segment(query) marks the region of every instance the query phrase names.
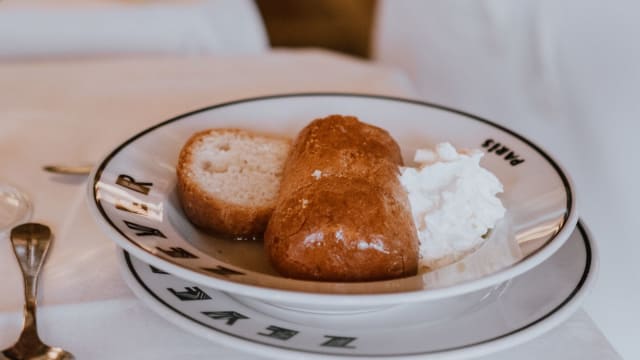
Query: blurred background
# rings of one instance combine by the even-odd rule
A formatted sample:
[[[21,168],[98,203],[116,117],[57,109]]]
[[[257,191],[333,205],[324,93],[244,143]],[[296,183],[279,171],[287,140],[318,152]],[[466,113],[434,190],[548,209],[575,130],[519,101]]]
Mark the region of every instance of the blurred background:
[[[262,16],[271,46],[278,47],[319,47],[341,52],[358,57],[367,58],[371,55],[371,47],[372,29],[376,0],[324,0],[306,1],[284,0],[255,0]]]
[[[581,217],[592,230],[599,246],[602,263],[598,285],[585,304],[586,310],[617,350],[630,359],[640,358],[637,340],[640,321],[637,258],[640,251],[636,227],[640,191],[637,183],[640,173],[635,146],[640,129],[640,46],[638,41],[640,2],[633,0],[600,1],[596,0],[426,0],[252,0],[59,0],[0,0],[0,87],[15,69],[13,65],[63,60],[154,57],[258,56],[271,53],[316,51],[364,66],[378,66],[402,74],[415,98],[431,101],[480,115],[515,130],[534,140],[557,157],[571,173],[579,191]],[[9,105],[0,101],[0,116]]]
[[[247,15],[252,12],[246,9],[250,7],[244,0],[239,1],[240,5],[229,7],[226,1],[213,0],[209,1],[143,0],[65,0],[53,2],[41,0],[2,0],[0,4],[0,19],[5,20],[0,25],[0,29],[11,31],[11,35],[5,33],[0,44],[0,57],[30,55],[26,45],[13,44],[17,49],[8,49],[9,37],[29,42],[42,35],[42,31],[51,31],[45,27],[56,25],[59,34],[84,25],[84,20],[75,17],[93,17],[99,21],[106,19],[115,19],[117,14],[125,25],[134,14],[148,17],[139,24],[153,25],[152,18],[169,9],[176,13],[176,22],[189,10],[199,11],[205,14],[200,20],[219,21],[216,15],[206,15],[212,12],[226,12],[237,18],[225,19],[239,27],[247,25]],[[316,47],[329,49],[362,58],[368,58],[371,54],[372,29],[376,4],[376,0],[322,0],[306,1],[284,0],[255,0],[255,7],[259,13],[261,23],[272,47]],[[18,19],[28,22],[29,28],[11,28],[12,24],[17,24]],[[36,19],[40,21],[41,31],[32,26]],[[127,52],[146,52],[144,47],[138,50],[131,48]],[[121,10],[129,9],[127,13],[113,14],[117,10]],[[115,31],[104,26],[102,32]],[[103,12],[102,20],[95,11]],[[234,11],[232,7],[245,9],[241,11]],[[61,22],[64,17],[70,22]],[[38,53],[31,49],[31,55]]]

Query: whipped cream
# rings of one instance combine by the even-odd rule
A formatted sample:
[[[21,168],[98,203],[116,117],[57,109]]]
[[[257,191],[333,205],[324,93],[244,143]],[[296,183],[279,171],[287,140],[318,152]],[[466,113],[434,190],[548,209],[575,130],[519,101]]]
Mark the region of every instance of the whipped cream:
[[[497,223],[505,214],[505,209],[496,195],[503,191],[503,186],[495,175],[480,166],[480,161],[484,154],[478,150],[459,152],[450,143],[441,143],[436,146],[435,150],[423,149],[416,150],[415,159],[419,167],[401,167],[400,181],[407,191],[415,224],[420,242],[420,263],[432,269],[454,261],[474,249],[483,242],[483,235]]]

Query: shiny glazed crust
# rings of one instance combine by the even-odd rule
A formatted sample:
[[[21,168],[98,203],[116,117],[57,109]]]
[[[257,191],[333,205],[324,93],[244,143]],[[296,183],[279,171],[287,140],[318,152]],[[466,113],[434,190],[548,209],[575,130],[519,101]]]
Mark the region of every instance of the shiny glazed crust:
[[[406,193],[398,180],[398,171],[402,161],[399,146],[385,130],[358,121],[355,117],[332,116],[316,120],[302,130],[295,141],[286,162],[277,203],[264,236],[266,253],[273,266],[284,276],[301,279],[328,281],[373,281],[415,275],[418,267],[418,241]]]

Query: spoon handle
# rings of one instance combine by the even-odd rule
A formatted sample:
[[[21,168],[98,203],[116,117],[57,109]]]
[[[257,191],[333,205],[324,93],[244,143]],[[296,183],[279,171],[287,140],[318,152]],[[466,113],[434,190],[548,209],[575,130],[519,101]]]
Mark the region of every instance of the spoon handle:
[[[48,227],[40,224],[32,223],[28,223],[17,226],[11,230],[11,240],[15,254],[21,269],[23,277],[25,301],[24,312],[24,324],[21,336],[20,341],[27,344],[39,344],[41,343],[37,334],[36,317],[37,291],[37,284],[38,276],[51,242],[51,233]]]
[[[65,175],[87,175],[92,171],[93,166],[89,165],[71,166],[59,165],[48,165],[43,167],[43,170],[53,173]]]

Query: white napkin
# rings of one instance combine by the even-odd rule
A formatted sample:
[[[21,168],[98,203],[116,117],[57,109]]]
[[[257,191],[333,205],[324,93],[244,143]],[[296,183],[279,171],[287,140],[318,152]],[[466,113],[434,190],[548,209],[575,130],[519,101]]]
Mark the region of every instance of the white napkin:
[[[159,55],[179,54],[186,55],[208,54],[253,53],[265,51],[268,47],[267,37],[258,11],[254,3],[248,0],[203,0],[183,2],[99,2],[87,3],[29,2],[25,4],[17,2],[0,3],[0,59],[23,58],[41,58],[136,54]]]

